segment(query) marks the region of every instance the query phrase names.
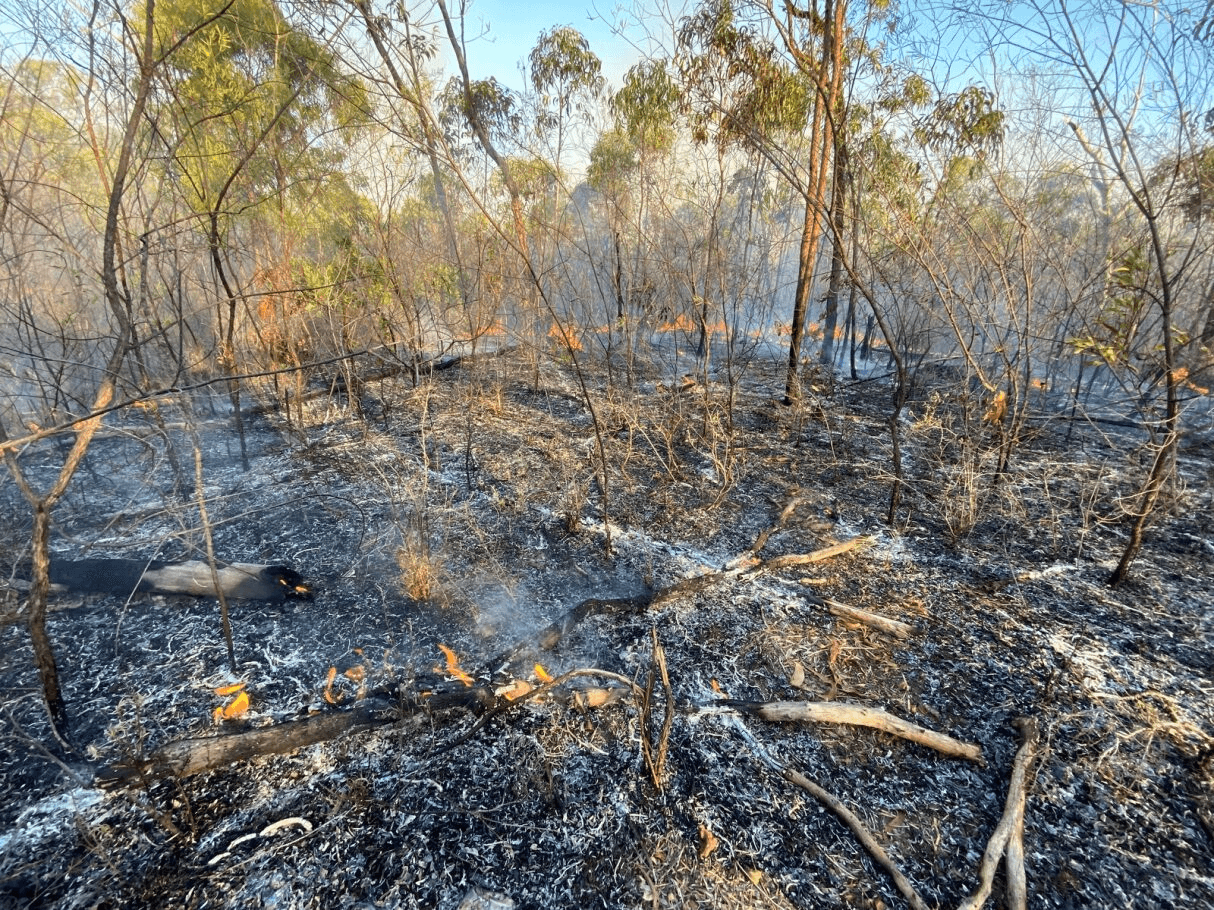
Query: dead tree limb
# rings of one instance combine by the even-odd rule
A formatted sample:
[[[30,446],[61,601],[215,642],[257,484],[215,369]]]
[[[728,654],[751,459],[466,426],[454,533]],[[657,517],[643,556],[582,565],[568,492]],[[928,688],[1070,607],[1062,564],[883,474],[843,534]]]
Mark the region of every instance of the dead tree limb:
[[[168,777],[183,777],[263,755],[285,753],[310,745],[335,739],[344,734],[390,723],[397,718],[390,707],[381,703],[363,703],[352,709],[312,716],[299,720],[229,735],[189,738],[168,743],[146,758],[118,764],[102,769],[94,779],[101,788],[115,788]]]
[[[828,599],[824,601],[829,612],[836,617],[862,623],[899,638],[910,637],[915,627],[905,623]]]
[[[781,512],[774,523],[760,532],[751,546],[726,564],[725,569],[737,568],[753,559],[766,545],[772,536],[782,528],[799,505],[804,501],[804,497],[799,491],[793,490]]]
[[[771,722],[819,722],[866,726],[927,746],[951,757],[964,758],[982,764],[983,760],[980,747],[922,727],[877,708],[840,702],[815,702],[783,701],[764,703],[725,701],[717,705],[744,712]]]
[[[786,568],[816,563],[873,543],[873,538],[869,536],[860,536],[805,554],[790,554],[772,557],[760,561],[749,567],[749,571],[774,571]]]
[[[1021,717],[1016,723],[1021,732],[1022,744],[1014,759],[1004,812],[987,845],[980,866],[978,888],[958,906],[958,910],[979,910],[991,893],[995,872],[1001,858],[1006,857],[1008,905],[1013,910],[1024,910],[1026,903],[1026,878],[1023,860],[1023,823],[1025,807],[1027,771],[1036,751],[1037,733],[1035,720]]]
[[[649,674],[644,691],[641,730],[643,755],[655,787],[659,792],[664,789],[665,766],[670,734],[674,715],[674,700],[664,650],[659,642],[656,629],[651,629],[654,666]],[[652,738],[651,729],[654,687],[660,677],[664,700],[664,716],[656,744]]]

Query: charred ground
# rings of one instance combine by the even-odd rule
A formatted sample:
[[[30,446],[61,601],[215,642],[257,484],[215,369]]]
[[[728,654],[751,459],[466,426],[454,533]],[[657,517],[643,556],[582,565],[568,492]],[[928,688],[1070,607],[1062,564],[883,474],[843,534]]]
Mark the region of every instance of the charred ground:
[[[50,743],[27,637],[19,621],[0,626],[4,696],[0,786],[0,904],[18,906],[457,907],[477,886],[518,907],[895,907],[903,900],[838,820],[762,762],[743,732],[853,808],[931,905],[952,906],[973,889],[980,855],[1003,809],[1020,717],[1036,717],[1043,740],[1030,769],[1024,840],[1031,907],[1204,907],[1214,904],[1214,510],[1210,438],[1195,433],[1129,585],[1104,585],[1125,538],[1119,508],[1134,488],[1140,436],[1057,419],[1046,401],[1003,478],[991,476],[992,446],[948,388],[925,389],[904,415],[908,490],[898,526],[884,524],[890,478],[887,384],[819,379],[794,409],[775,402],[778,368],[755,360],[732,386],[725,371],[690,382],[648,376],[591,390],[607,450],[612,557],[606,557],[595,427],[568,368],[497,357],[440,373],[418,387],[396,377],[367,384],[355,401],[321,396],[250,426],[253,470],[242,472],[230,419],[169,413],[163,429],[141,412],[111,422],[57,516],[57,545],[68,555],[196,557],[201,537],[190,481],[166,456],[191,464],[189,426],[199,433],[217,554],[228,560],[290,562],[320,589],[313,602],[233,606],[237,675],[231,673],[212,600],[58,596],[50,624],[80,753],[61,757]],[[593,667],[643,682],[652,669],[655,630],[669,668],[674,710],[660,789],[643,760],[636,699],[590,710],[549,698],[503,712],[481,727],[464,711],[425,714],[307,749],[106,795],[91,786],[93,772],[186,736],[217,735],[349,707],[363,685],[420,691],[446,676],[441,642],[476,676],[493,672],[487,662],[588,598],[629,598],[723,566],[750,547],[791,502],[796,505],[761,554],[803,553],[863,534],[871,544],[817,565],[732,578],[643,613],[590,615],[548,652],[528,654],[554,673]],[[983,747],[982,766],[860,727],[778,725],[705,711],[721,698],[839,700],[874,706]],[[823,597],[912,623],[916,633],[902,641],[827,614]],[[249,685],[251,712],[217,725],[215,688],[238,679]],[[4,554],[19,575],[24,533],[19,521],[5,528]],[[17,492],[3,488],[5,511],[21,515]]]

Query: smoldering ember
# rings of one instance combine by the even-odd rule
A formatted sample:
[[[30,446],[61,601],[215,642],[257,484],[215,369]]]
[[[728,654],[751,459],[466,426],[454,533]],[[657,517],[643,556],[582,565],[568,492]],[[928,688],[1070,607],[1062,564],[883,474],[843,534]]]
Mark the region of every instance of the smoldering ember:
[[[837,0],[707,0],[601,9],[477,0],[157,0],[5,0],[0,23],[0,908],[723,909],[1214,908],[1214,79],[1214,5],[1022,0],[943,5]]]

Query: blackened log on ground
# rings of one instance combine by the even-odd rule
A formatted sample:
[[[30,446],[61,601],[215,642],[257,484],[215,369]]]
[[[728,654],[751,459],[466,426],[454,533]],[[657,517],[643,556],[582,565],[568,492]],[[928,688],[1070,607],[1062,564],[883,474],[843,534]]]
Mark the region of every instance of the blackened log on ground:
[[[394,700],[381,697],[369,697],[349,709],[327,712],[262,728],[224,735],[183,739],[166,744],[147,757],[103,768],[95,776],[97,786],[112,788],[168,777],[183,777],[263,755],[287,753],[312,744],[330,741],[348,733],[391,724],[412,713],[462,708],[480,713],[496,704],[496,698],[486,688],[462,686]]]
[[[286,598],[305,598],[311,595],[311,589],[300,574],[287,566],[243,563],[217,564],[214,575],[209,564],[200,560],[172,563],[116,558],[96,558],[77,560],[52,560],[49,570],[52,584],[80,593],[102,593],[126,596],[138,592],[216,596],[215,576],[218,575],[219,587],[227,598],[251,600],[280,600]]]
[[[338,709],[266,727],[222,735],[184,739],[168,743],[145,758],[103,767],[94,776],[96,786],[115,789],[169,777],[183,777],[261,756],[289,752],[348,734],[389,725],[415,713],[463,710],[482,716],[474,728],[456,741],[456,745],[481,728],[487,719],[580,676],[607,678],[608,685],[571,689],[563,693],[557,700],[583,709],[603,707],[618,702],[632,692],[630,681],[613,673],[595,670],[573,670],[538,690],[520,680],[517,687],[500,697],[486,686],[465,686],[447,682],[413,694],[387,688],[379,689],[349,709]]]

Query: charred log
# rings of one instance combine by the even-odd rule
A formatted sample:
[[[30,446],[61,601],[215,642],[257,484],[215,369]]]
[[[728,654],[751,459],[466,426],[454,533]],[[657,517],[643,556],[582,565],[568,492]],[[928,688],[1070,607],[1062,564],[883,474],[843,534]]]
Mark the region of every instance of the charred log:
[[[311,589],[300,574],[287,566],[243,563],[218,564],[214,573],[206,561],[171,563],[114,558],[98,558],[79,560],[52,560],[50,567],[50,582],[65,589],[83,593],[101,593],[127,596],[136,592],[201,596],[217,596],[216,577],[220,589],[227,598],[250,600],[278,600],[310,597]]]

